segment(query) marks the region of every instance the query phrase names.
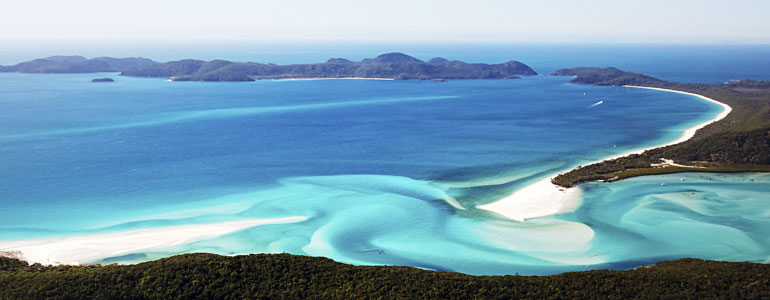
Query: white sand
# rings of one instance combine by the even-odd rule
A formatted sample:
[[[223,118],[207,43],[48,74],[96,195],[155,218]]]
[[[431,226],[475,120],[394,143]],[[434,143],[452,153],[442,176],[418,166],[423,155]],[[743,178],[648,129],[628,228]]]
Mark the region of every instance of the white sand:
[[[109,257],[124,255],[139,251],[156,250],[201,240],[213,238],[251,227],[268,224],[275,224],[301,222],[308,218],[301,216],[270,219],[253,219],[249,220],[219,223],[173,226],[133,230],[115,233],[103,234],[84,235],[53,239],[5,242],[0,242],[0,252],[26,261],[30,263],[40,263],[46,265],[58,265],[62,264],[75,265]]]
[[[676,93],[694,96],[699,98],[719,105],[722,107],[722,111],[716,116],[713,119],[702,122],[685,130],[679,139],[666,144],[644,149],[638,150],[633,154],[639,154],[647,150],[677,144],[688,140],[695,135],[696,131],[710,124],[724,119],[733,109],[728,105],[710,98],[697,94],[686,92],[668,89],[649,87],[627,85],[627,87],[656,90]]]
[[[580,189],[574,188],[565,189],[551,183],[552,178],[559,174],[553,174],[547,178],[540,180],[521,189],[506,197],[491,203],[477,206],[477,208],[493,212],[510,219],[518,221],[523,221],[530,218],[543,217],[571,211],[579,206],[581,199]],[[684,130],[680,138],[665,144],[636,150],[607,158],[587,165],[626,156],[633,154],[640,154],[647,150],[677,144],[688,140],[694,136],[697,130],[725,118],[733,110],[730,106],[707,97],[692,93],[667,89],[629,85],[624,87],[649,89],[690,95],[720,105],[723,109],[715,118],[701,123]]]
[[[551,183],[552,176],[538,181],[523,188],[506,197],[491,203],[476,206],[477,208],[491,211],[510,219],[523,222],[527,219],[552,215],[573,210],[580,204],[581,197],[581,193],[579,189],[573,188],[567,189],[559,187]]]

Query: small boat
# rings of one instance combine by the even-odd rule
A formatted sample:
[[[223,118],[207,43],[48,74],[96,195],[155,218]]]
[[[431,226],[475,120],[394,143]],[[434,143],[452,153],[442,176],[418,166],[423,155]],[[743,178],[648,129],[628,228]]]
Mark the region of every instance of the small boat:
[[[664,183],[659,184],[662,186],[666,186],[666,184]]]
[[[680,181],[685,181],[685,178],[682,177],[681,179],[680,177]]]

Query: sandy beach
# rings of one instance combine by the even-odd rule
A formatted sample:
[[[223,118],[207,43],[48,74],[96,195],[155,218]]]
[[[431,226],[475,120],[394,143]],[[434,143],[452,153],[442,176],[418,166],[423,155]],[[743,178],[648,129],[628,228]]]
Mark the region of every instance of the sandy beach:
[[[45,265],[77,265],[108,257],[119,256],[141,251],[157,250],[200,240],[209,239],[224,235],[255,226],[270,224],[277,224],[301,222],[308,218],[301,216],[269,219],[257,219],[209,224],[183,225],[151,228],[104,234],[85,235],[48,239],[6,242],[0,242],[0,255],[9,256],[24,260],[30,263],[39,263]]]
[[[552,178],[558,175],[558,172],[516,191],[512,194],[497,201],[482,205],[478,205],[477,208],[493,212],[507,218],[518,221],[523,221],[530,218],[543,217],[571,211],[579,206],[581,199],[580,190],[574,187],[566,189],[551,183]],[[627,85],[623,87],[646,89],[670,92],[693,96],[722,106],[722,111],[713,118],[686,129],[678,139],[661,145],[634,150],[587,164],[587,165],[630,155],[643,153],[644,151],[676,144],[689,140],[695,135],[696,131],[710,124],[724,119],[733,109],[728,105],[702,95],[686,92],[660,88]]]

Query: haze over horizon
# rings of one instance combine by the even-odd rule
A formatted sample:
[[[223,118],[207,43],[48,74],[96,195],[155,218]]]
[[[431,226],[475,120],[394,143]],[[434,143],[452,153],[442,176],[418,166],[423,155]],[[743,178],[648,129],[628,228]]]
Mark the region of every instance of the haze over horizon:
[[[463,1],[419,1],[394,0],[386,2],[356,1],[351,0],[258,2],[239,0],[223,0],[215,4],[208,1],[157,1],[139,0],[126,4],[107,1],[85,0],[70,2],[42,0],[38,1],[4,1],[0,7],[7,14],[0,20],[0,40],[8,44],[21,44],[39,42],[165,42],[184,41],[189,42],[222,41],[237,42],[252,41],[342,41],[501,42],[676,43],[770,44],[770,20],[764,16],[770,9],[770,2],[755,0],[719,1],[663,1],[625,2],[606,0],[579,1],[547,1],[541,2],[485,0],[471,2]]]

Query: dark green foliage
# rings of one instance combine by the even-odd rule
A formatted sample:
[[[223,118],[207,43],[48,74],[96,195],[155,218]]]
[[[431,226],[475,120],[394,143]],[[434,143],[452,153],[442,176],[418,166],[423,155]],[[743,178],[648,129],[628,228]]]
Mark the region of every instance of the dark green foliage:
[[[379,267],[346,265],[327,259],[284,254],[225,257],[209,254],[188,254],[135,265],[92,267],[26,267],[0,271],[0,298],[5,299],[428,299],[600,298],[605,299],[652,298],[675,299],[759,299],[770,296],[770,265],[763,264],[718,262],[688,259],[660,263],[654,266],[625,271],[613,271],[605,270],[567,273],[550,276],[478,276],[422,270],[408,267]]]
[[[553,178],[552,182],[557,185],[564,187],[571,187],[580,183],[601,180],[612,180],[620,175],[615,173],[626,170],[638,168],[649,168],[652,163],[657,163],[660,161],[648,156],[646,151],[643,155],[632,155],[589,165],[587,166],[582,166],[568,172],[559,175]]]
[[[324,63],[310,64],[281,65],[254,63],[234,63],[222,61],[203,62],[190,60],[173,62],[127,70],[121,74],[128,76],[157,77],[172,77],[177,81],[247,81],[265,79],[309,78],[338,78],[353,77],[376,78],[407,80],[415,79],[419,80],[438,79],[475,79],[518,78],[517,75],[536,75],[535,71],[520,62],[513,61],[500,64],[473,64],[457,61],[434,61],[426,63],[415,58],[401,53],[387,53],[372,59],[365,59],[360,62],[354,62],[339,58],[333,58]]]
[[[770,127],[766,127],[748,131],[728,132],[723,132],[715,133],[707,137],[682,144],[651,151],[650,155],[664,157],[684,162],[697,161],[712,162],[730,164],[770,165]]]
[[[565,187],[570,187],[582,182],[601,180],[614,180],[643,175],[676,173],[677,172],[765,172],[770,170],[770,127],[752,130],[733,132],[719,132],[705,137],[666,147],[649,150],[640,155],[634,155],[584,166],[559,175],[553,179],[553,183]],[[690,168],[650,168],[651,164],[661,162],[661,158],[671,159],[676,162],[688,165],[696,165],[707,168],[694,169]]]
[[[2,256],[0,256],[0,271],[10,271],[19,269],[23,267],[27,267],[28,265],[26,262],[15,259]]]

